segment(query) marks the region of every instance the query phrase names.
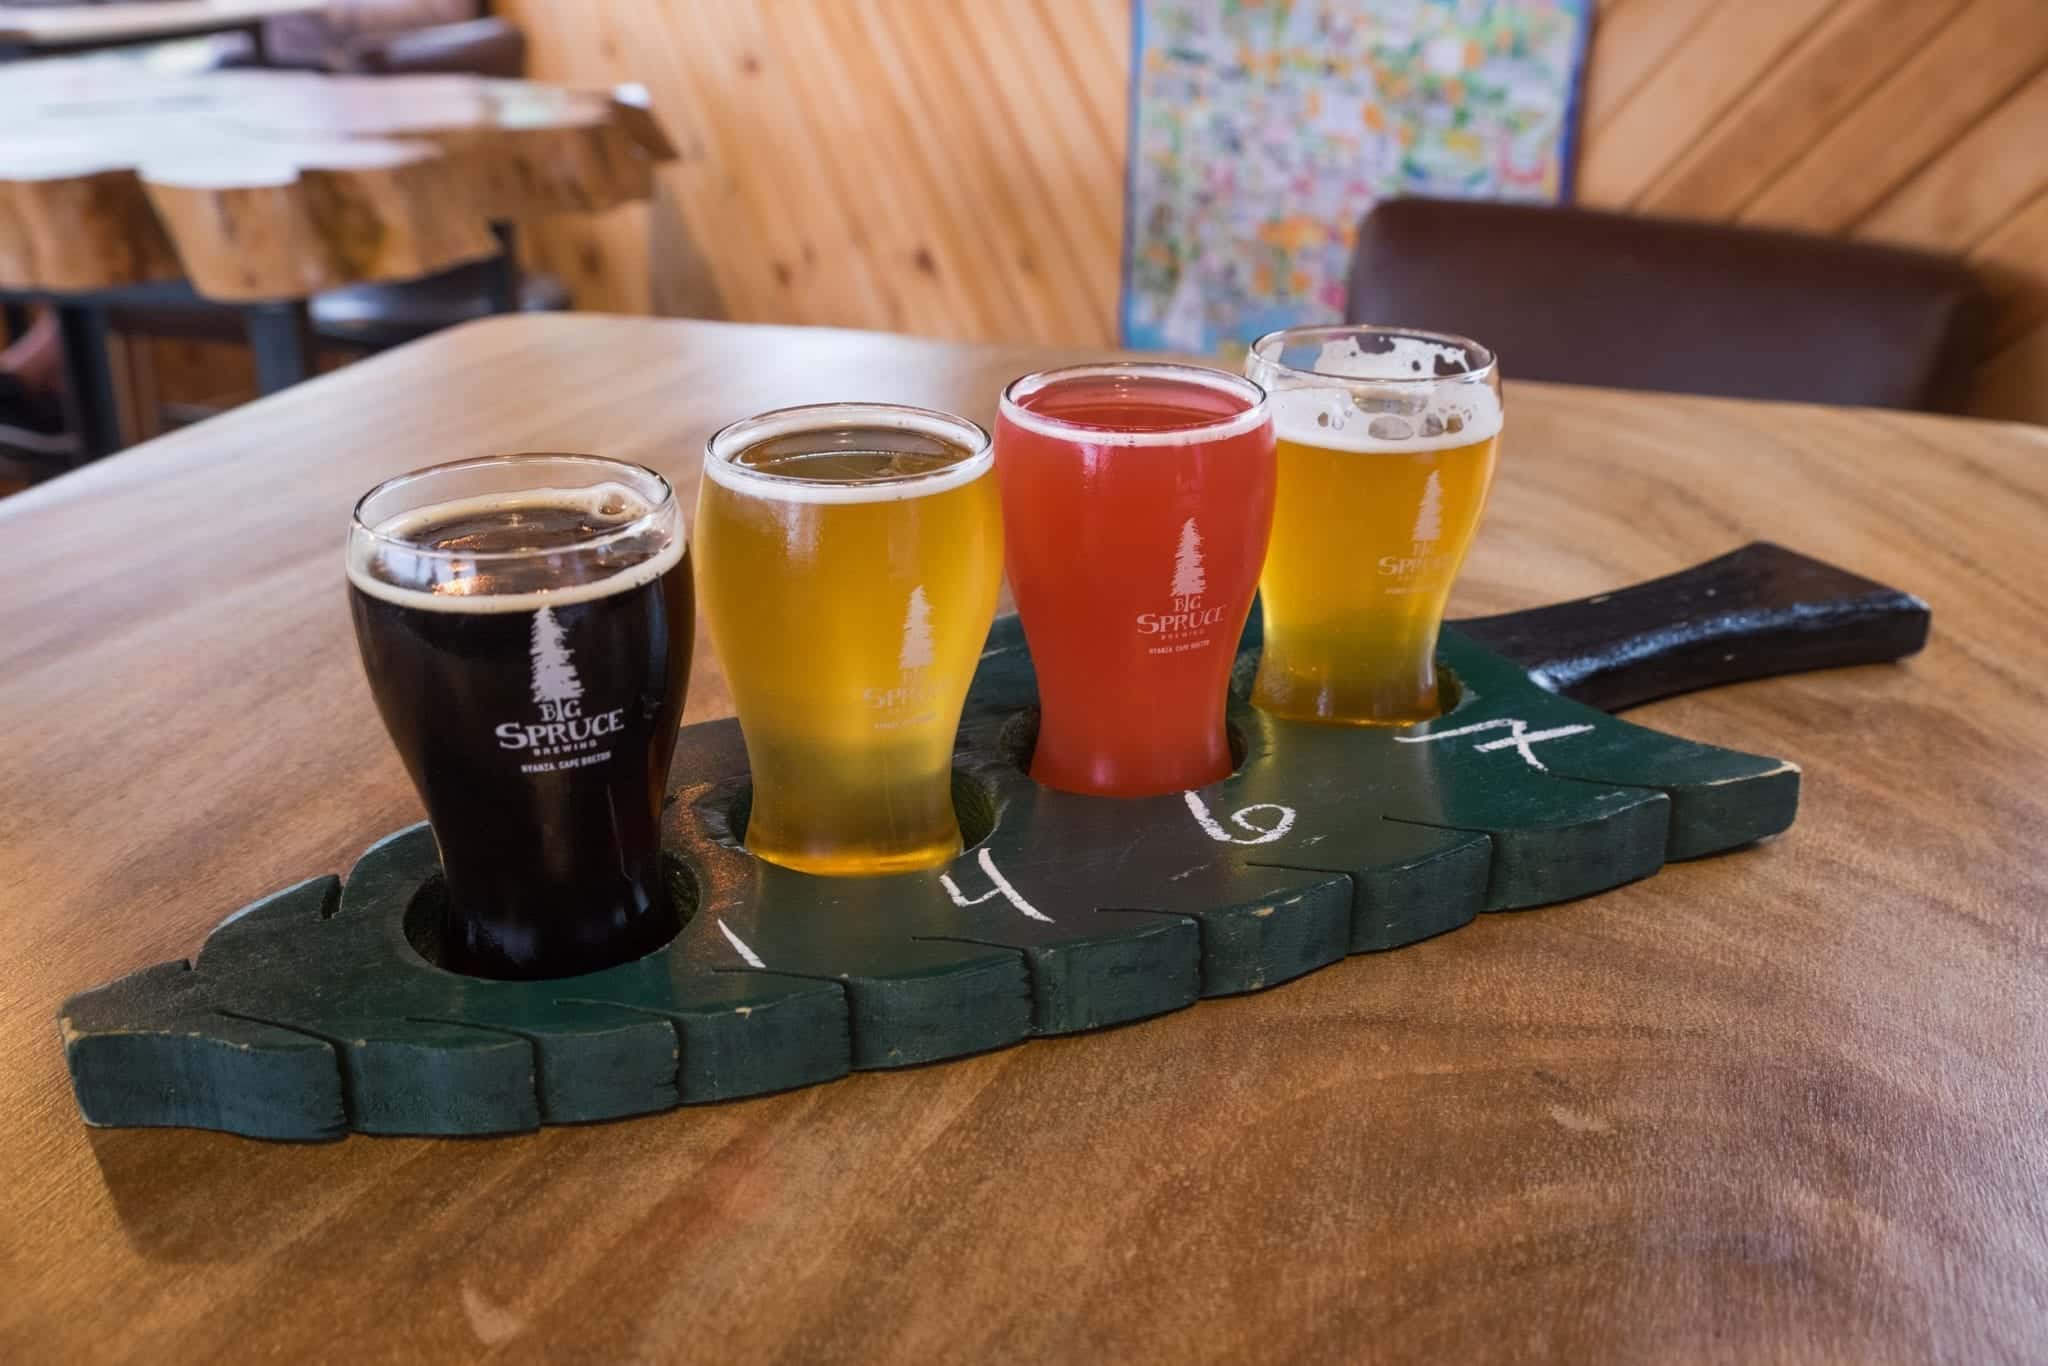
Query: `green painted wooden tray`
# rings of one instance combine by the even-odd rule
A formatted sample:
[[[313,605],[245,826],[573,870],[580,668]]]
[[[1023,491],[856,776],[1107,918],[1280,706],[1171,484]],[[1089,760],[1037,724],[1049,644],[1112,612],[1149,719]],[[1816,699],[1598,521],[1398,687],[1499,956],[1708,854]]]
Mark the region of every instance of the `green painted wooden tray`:
[[[535,983],[472,980],[434,966],[439,884],[433,842],[422,824],[373,844],[343,879],[319,876],[235,912],[210,933],[195,962],[160,963],[70,999],[60,1023],[78,1103],[93,1125],[190,1125],[276,1139],[326,1139],[346,1133],[489,1134],[625,1116],[822,1082],[856,1069],[910,1065],[1125,1022],[1284,982],[1353,953],[1392,949],[1462,926],[1477,914],[1575,899],[1786,830],[1798,805],[1799,769],[1787,761],[1701,745],[1615,720],[1605,711],[1681,690],[1797,669],[1896,659],[1924,643],[1928,611],[1915,599],[1772,546],[1756,545],[1682,574],[1580,603],[1464,623],[1445,631],[1440,654],[1462,689],[1453,711],[1403,732],[1279,722],[1232,700],[1245,761],[1226,782],[1178,796],[1124,802],[1048,792],[1023,775],[1034,726],[1032,668],[1014,617],[996,622],[961,724],[955,790],[970,848],[942,872],[863,880],[818,879],[757,862],[739,847],[748,789],[741,733],[730,720],[684,730],[665,832],[688,921],[673,945],[636,963],[583,977]],[[1239,660],[1244,680],[1257,653],[1256,617]]]

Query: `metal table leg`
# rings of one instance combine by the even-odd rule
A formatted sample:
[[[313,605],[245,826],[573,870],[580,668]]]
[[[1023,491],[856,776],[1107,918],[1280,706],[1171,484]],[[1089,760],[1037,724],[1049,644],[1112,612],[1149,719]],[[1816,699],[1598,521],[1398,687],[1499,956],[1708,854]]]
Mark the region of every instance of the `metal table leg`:
[[[521,288],[516,225],[510,221],[496,221],[491,224],[491,230],[499,245],[499,249],[492,289],[492,309],[495,314],[517,313],[520,309],[520,296]]]
[[[279,392],[310,377],[312,350],[309,314],[304,300],[251,304],[244,309],[245,330],[254,356],[260,394],[267,396]]]
[[[108,347],[110,339],[106,311],[88,303],[59,303],[56,309],[64,353],[67,415],[79,439],[82,462],[97,459],[119,450],[122,442],[118,403]]]

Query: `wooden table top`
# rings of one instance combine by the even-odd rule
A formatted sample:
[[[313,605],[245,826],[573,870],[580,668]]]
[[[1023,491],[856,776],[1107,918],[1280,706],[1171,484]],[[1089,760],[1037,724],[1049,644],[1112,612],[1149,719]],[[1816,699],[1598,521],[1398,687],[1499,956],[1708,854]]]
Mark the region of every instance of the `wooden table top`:
[[[0,41],[31,47],[51,47],[103,43],[126,43],[154,37],[240,28],[277,17],[318,12],[326,8],[326,0],[143,0],[131,3],[52,5],[47,0],[41,5],[0,4]]]
[[[1758,682],[1654,704],[1631,717],[1687,737],[1797,759],[1807,774],[1801,819],[1785,838],[1563,907],[1488,917],[1460,933],[1130,1027],[721,1106],[490,1141],[362,1139],[298,1148],[191,1131],[88,1131],[75,1114],[53,1018],[65,995],[143,965],[190,954],[220,914],[308,874],[343,869],[367,842],[421,814],[368,699],[345,612],[340,545],[351,499],[379,478],[432,461],[503,449],[586,449],[645,461],[692,488],[705,435],[728,419],[777,404],[856,396],[923,402],[989,421],[1003,380],[1078,354],[784,329],[571,316],[490,320],[366,362],[0,502],[0,1274],[0,1359],[76,1360],[362,1359],[1007,1361],[1301,1359],[2039,1360],[2048,1350],[2048,697],[2048,430],[1962,420],[1513,384],[1497,491],[1453,608],[1471,615],[1596,593],[1768,537],[1928,598],[1934,639],[1908,663]],[[729,711],[716,660],[701,640],[687,719]]]

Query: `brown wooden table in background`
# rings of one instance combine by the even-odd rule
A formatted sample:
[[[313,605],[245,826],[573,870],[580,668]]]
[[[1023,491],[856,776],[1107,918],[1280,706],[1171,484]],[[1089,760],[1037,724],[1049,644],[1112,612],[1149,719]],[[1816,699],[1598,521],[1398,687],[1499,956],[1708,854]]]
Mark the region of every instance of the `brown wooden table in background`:
[[[190,1131],[87,1131],[74,1112],[53,1017],[64,995],[141,965],[189,954],[225,910],[350,857],[420,812],[366,695],[344,609],[340,541],[350,500],[378,478],[434,460],[507,449],[591,450],[647,461],[692,490],[704,436],[727,419],[777,404],[856,396],[923,402],[988,420],[1002,380],[1078,354],[822,332],[563,316],[486,321],[373,360],[0,503],[0,1287],[0,1360],[324,1359],[1082,1361],[1296,1359],[2037,1360],[2048,1353],[2048,621],[2048,431],[1990,423],[1512,384],[1500,480],[1454,608],[1471,615],[1595,593],[1768,537],[1928,597],[1934,641],[1906,665],[1799,676],[1669,700],[1631,715],[1682,736],[1796,758],[1807,771],[1802,818],[1785,839],[1556,909],[1490,917],[1461,933],[1131,1027],[773,1097],[493,1141],[369,1140],[291,1148]],[[701,640],[687,719],[729,712],[716,661]]]
[[[179,35],[258,27],[272,18],[320,12],[327,0],[135,0],[129,3],[95,3],[91,0],[78,0],[69,4],[10,4],[0,0],[0,46],[13,45],[28,49],[60,49],[133,43]]]
[[[497,307],[516,308],[508,225],[566,211],[602,211],[649,195],[654,164],[674,154],[636,90],[587,91],[464,75],[349,76],[274,70],[161,71],[133,52],[0,64],[0,300],[48,299],[64,326],[76,422],[90,457],[119,445],[106,347],[106,310],[235,306],[243,311],[262,390],[273,393],[311,373],[306,299],[351,284],[412,279],[495,256],[506,264]]]

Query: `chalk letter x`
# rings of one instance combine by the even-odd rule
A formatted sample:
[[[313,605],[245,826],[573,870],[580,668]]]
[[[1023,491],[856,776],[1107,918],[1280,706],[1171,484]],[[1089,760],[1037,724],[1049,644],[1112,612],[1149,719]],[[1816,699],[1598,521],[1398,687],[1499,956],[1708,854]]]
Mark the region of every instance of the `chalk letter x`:
[[[1511,747],[1517,750],[1525,762],[1539,771],[1549,771],[1531,749],[1534,744],[1590,731],[1595,728],[1587,724],[1570,725],[1532,732],[1528,730],[1526,722],[1520,719],[1496,719],[1420,736],[1396,735],[1395,740],[1404,743],[1423,743],[1454,738],[1506,727],[1510,733],[1504,737],[1479,743],[1473,747],[1476,752],[1488,752]]]

